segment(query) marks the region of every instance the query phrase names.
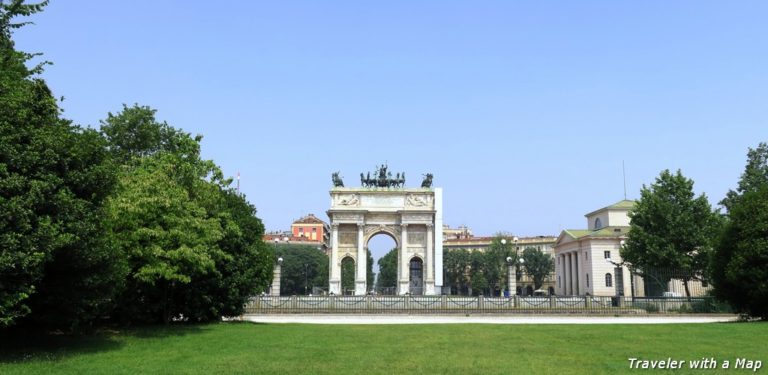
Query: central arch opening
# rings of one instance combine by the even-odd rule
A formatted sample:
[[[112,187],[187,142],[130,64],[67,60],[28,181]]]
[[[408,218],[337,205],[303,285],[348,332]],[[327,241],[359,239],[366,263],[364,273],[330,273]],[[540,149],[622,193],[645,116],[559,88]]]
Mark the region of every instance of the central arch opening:
[[[341,287],[342,295],[353,295],[355,290],[355,262],[353,258],[349,256],[347,256],[342,259],[341,264]]]
[[[397,290],[397,244],[393,237],[389,234],[384,232],[380,232],[371,237],[367,245],[367,248],[373,260],[372,264],[375,271],[375,282],[371,284],[375,293],[383,295],[395,295]]]
[[[415,295],[423,295],[423,262],[419,257],[414,257],[410,260],[409,267],[409,290],[410,294]]]

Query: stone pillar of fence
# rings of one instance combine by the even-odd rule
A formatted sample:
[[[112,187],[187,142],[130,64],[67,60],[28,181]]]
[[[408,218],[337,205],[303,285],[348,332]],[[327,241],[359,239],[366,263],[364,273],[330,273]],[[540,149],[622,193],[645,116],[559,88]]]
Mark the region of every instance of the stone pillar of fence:
[[[281,260],[276,263],[274,267],[272,283],[270,289],[270,296],[280,296],[280,289],[281,285],[280,281],[281,277],[281,265],[282,257]]]
[[[291,308],[295,310],[298,306],[298,298],[296,295],[292,295],[294,296],[291,296]]]
[[[479,295],[478,298],[478,307],[477,305],[478,310],[482,310],[484,305],[484,297],[483,295]]]
[[[586,295],[584,296],[585,300],[585,308],[587,309],[591,309],[592,305],[592,298],[590,295]]]
[[[549,298],[549,304],[551,309],[557,308],[556,307],[556,300],[554,295],[550,295]]]
[[[443,310],[447,309],[447,297],[446,295],[442,295],[441,298],[441,307]]]
[[[517,308],[520,307],[520,296],[519,296],[516,294],[515,293],[513,300],[513,307]]]

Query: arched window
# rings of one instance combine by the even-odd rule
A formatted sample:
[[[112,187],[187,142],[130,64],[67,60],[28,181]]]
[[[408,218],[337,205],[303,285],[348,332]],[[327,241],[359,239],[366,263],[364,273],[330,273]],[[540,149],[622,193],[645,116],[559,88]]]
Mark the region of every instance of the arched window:
[[[605,276],[605,281],[606,287],[612,287],[612,277],[611,273],[606,273]]]
[[[602,225],[600,218],[596,218],[595,221],[595,229],[599,229],[603,226]]]

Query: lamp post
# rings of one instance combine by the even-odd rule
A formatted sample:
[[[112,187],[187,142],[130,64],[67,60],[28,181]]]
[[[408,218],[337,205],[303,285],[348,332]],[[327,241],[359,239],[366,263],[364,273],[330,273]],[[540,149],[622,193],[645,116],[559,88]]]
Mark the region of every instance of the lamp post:
[[[518,274],[522,275],[522,269],[525,262],[525,261],[522,257],[518,259],[519,266],[517,272],[516,277],[517,279],[517,274]],[[524,291],[521,287],[521,295],[525,295]]]
[[[630,275],[630,285],[631,299],[634,304],[635,296],[635,290],[634,281],[633,268],[631,264],[630,265],[629,263],[628,268]],[[625,240],[621,240],[620,243],[620,249],[623,249],[626,243]]]
[[[516,281],[513,276],[514,260],[511,256],[506,256],[507,267],[507,272],[508,284],[507,288],[508,288],[510,297],[516,294]]]
[[[307,295],[308,281],[308,264],[305,264],[305,291],[304,295],[306,296]]]

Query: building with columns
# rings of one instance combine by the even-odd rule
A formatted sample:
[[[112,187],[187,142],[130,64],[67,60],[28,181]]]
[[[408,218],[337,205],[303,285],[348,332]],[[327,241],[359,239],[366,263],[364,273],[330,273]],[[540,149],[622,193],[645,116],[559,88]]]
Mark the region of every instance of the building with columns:
[[[625,240],[630,227],[628,213],[635,203],[631,200],[623,200],[614,204],[586,214],[587,230],[563,230],[554,245],[556,285],[556,295],[567,295],[622,296],[631,294],[631,284],[642,285],[640,278],[632,275],[626,266],[619,266],[622,261],[619,250]],[[630,280],[631,276],[637,280]]]

